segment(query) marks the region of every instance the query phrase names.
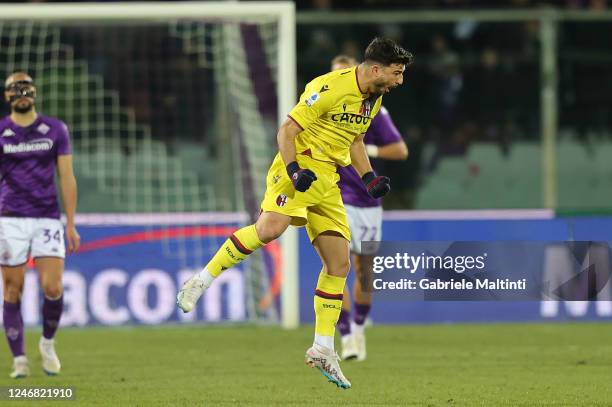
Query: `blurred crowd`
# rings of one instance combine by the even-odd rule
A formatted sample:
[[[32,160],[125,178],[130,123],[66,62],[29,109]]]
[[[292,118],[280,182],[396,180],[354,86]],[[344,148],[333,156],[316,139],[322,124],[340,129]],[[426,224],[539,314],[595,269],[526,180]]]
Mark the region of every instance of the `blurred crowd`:
[[[607,0],[487,0],[295,0],[298,10],[330,10],[334,9],[343,10],[374,9],[465,9],[474,8],[489,9],[512,8],[525,8],[547,6],[562,7],[576,9],[594,9],[599,10],[607,8]],[[5,0],[1,3],[42,3],[90,2],[94,0]],[[141,2],[141,0],[96,0],[96,2]],[[152,1],[170,1],[168,0],[148,0]],[[256,0],[238,0],[242,1],[258,1]]]
[[[540,24],[537,20],[507,23],[485,23],[466,20],[454,23],[396,24],[347,26],[339,25],[298,25],[298,43],[306,45],[298,55],[298,75],[302,86],[311,78],[328,71],[331,58],[340,52],[360,59],[364,48],[373,36],[382,35],[393,38],[415,54],[415,63],[405,73],[405,84],[385,97],[384,102],[404,135],[411,151],[408,163],[388,164],[390,170],[402,174],[405,189],[416,190],[422,176],[435,171],[441,159],[450,156],[466,156],[472,142],[488,142],[498,146],[503,156],[508,157],[512,152],[512,143],[518,140],[540,143],[541,138],[540,79],[541,73]],[[612,137],[612,105],[606,101],[612,86],[612,74],[608,69],[612,47],[612,23],[604,22],[562,22],[559,27],[558,49],[559,89],[558,102],[560,127],[563,134],[581,140],[586,146],[598,137]],[[421,151],[425,143],[433,148],[433,153],[422,157]],[[600,7],[604,2],[580,2],[589,5]],[[456,4],[474,4],[478,2],[448,2],[434,3]],[[411,207],[410,201],[402,201],[397,207]],[[511,1],[512,4],[541,3]],[[576,6],[579,2],[565,2]]]
[[[363,50],[372,37],[382,35],[395,39],[415,55],[415,63],[406,72],[404,85],[385,97],[384,102],[411,149],[408,162],[387,164],[390,175],[399,174],[393,186],[406,194],[394,194],[400,202],[389,201],[390,206],[406,209],[413,206],[413,195],[424,175],[434,172],[443,158],[451,156],[465,156],[473,142],[485,142],[497,145],[504,157],[512,155],[512,143],[518,140],[537,143],[541,140],[540,71],[540,23],[535,19],[531,21],[483,23],[468,19],[453,23],[359,24],[298,24],[297,31],[298,93],[309,79],[328,72],[331,59],[342,52],[361,60]],[[206,98],[213,90],[212,72],[197,63],[196,56],[185,52],[185,44],[161,31],[153,34],[134,28],[123,28],[110,34],[88,27],[63,31],[63,40],[72,45],[78,58],[88,59],[91,71],[103,76],[111,89],[119,89],[122,105],[133,106],[138,122],[152,123],[154,135],[163,138],[178,134],[196,139],[201,135],[201,118],[214,121],[214,109],[196,110],[211,104]],[[559,93],[558,97],[560,136],[580,140],[587,147],[600,137],[612,138],[612,105],[608,100],[612,90],[612,23],[603,20],[598,22],[568,21],[560,23],[558,41]],[[603,10],[607,8],[607,0],[350,0],[296,0],[296,6],[303,11],[397,9],[518,9],[547,6],[569,9]],[[126,61],[122,66],[108,62],[116,60]],[[434,153],[423,154],[426,145]]]
[[[487,9],[499,9],[524,8],[548,6],[561,7],[575,9],[594,9],[599,10],[607,8],[607,0],[497,0],[493,1],[489,0],[297,0],[296,3],[299,9],[321,10],[338,9],[348,10],[365,9],[468,9],[472,8]]]

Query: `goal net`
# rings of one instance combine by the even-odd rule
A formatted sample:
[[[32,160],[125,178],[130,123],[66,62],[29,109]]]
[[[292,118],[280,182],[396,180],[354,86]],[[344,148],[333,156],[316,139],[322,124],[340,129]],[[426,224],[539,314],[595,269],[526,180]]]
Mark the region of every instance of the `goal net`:
[[[79,186],[79,213],[98,214],[83,218],[95,223],[141,223],[149,235],[159,239],[163,249],[159,256],[176,260],[180,268],[197,270],[203,266],[226,237],[220,233],[210,233],[210,226],[237,227],[255,219],[264,190],[267,169],[276,150],[275,137],[279,119],[289,110],[295,98],[294,9],[291,3],[194,3],[32,5],[4,6],[0,9],[0,73],[5,77],[16,70],[27,71],[34,79],[38,89],[37,109],[42,113],[63,119],[71,130],[75,171]],[[252,256],[243,268],[248,319],[274,322],[280,319],[280,246],[273,246]]]

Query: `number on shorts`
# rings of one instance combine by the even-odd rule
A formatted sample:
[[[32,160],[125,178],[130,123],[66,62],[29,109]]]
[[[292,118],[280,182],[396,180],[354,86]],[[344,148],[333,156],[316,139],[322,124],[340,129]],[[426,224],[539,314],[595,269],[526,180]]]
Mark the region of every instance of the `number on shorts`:
[[[375,226],[370,227],[366,226],[361,226],[362,233],[361,234],[360,241],[374,241],[376,237],[377,233],[377,227]],[[367,238],[369,235],[369,239]]]
[[[44,235],[46,239],[44,242],[45,244],[50,242],[52,238],[53,239],[59,243],[61,241],[61,237],[60,230],[54,231],[56,232],[52,234],[52,230],[50,229],[44,229]]]

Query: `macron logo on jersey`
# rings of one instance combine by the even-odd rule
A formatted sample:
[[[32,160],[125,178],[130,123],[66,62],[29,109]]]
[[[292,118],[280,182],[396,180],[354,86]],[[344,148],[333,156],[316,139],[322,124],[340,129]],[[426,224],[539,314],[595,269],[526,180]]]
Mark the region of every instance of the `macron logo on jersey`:
[[[30,152],[47,151],[52,149],[53,145],[53,141],[48,138],[42,138],[26,142],[22,142],[18,144],[7,144],[3,145],[3,152],[6,154],[19,153]]]

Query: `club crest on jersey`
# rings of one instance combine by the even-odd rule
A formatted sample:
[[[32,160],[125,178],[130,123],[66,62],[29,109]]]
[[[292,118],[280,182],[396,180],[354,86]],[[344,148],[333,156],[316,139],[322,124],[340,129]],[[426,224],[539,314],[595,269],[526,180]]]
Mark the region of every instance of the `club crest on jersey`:
[[[8,128],[7,128],[3,131],[2,136],[3,137],[11,137],[15,135],[14,131],[12,129]]]
[[[42,123],[37,127],[37,131],[44,135],[45,135],[49,132],[50,128],[47,124],[43,123]]]
[[[286,205],[288,198],[287,196],[283,194],[279,194],[276,199],[276,204],[280,207],[282,207]]]
[[[363,100],[360,108],[359,113],[361,116],[370,117],[371,112],[372,108],[372,104],[369,99]]]
[[[319,99],[319,93],[315,92],[314,92],[305,100],[305,104],[310,107],[316,103]]]

